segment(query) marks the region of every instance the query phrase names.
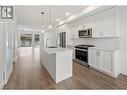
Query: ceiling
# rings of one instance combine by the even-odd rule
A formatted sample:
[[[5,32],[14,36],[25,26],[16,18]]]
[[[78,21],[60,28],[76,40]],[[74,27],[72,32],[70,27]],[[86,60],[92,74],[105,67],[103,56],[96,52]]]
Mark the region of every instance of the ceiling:
[[[42,6],[16,6],[16,15],[18,24],[20,25],[32,27],[41,27],[42,24],[46,25],[45,26],[49,25],[49,21],[50,23],[49,19],[50,15],[49,17],[49,6],[44,5]],[[66,12],[70,12],[68,13],[72,14],[81,10],[85,8],[87,6],[68,6],[64,5],[66,6],[60,5],[62,6],[51,6],[51,10],[52,14],[51,12],[52,17],[51,15],[52,19],[51,17],[52,24],[54,24],[59,23],[55,20],[58,19],[63,19],[67,17],[69,17],[65,15]],[[43,19],[42,18],[41,12],[43,11],[44,13]],[[42,23],[42,19],[43,21]]]

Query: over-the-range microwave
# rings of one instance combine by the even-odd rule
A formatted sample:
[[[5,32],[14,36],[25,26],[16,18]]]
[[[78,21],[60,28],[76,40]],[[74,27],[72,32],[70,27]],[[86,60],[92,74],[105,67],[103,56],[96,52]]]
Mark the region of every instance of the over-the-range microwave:
[[[92,28],[88,28],[90,29],[80,30],[79,29],[78,34],[80,38],[91,38],[92,36]]]

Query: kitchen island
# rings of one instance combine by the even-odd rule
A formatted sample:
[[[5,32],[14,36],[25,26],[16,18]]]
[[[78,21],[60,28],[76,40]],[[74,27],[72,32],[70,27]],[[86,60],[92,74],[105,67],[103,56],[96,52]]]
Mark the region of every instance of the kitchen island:
[[[42,48],[40,51],[40,56],[41,62],[45,67],[46,69],[49,73],[55,82],[56,83],[57,83],[72,76],[72,51],[73,51],[72,49],[62,48]]]

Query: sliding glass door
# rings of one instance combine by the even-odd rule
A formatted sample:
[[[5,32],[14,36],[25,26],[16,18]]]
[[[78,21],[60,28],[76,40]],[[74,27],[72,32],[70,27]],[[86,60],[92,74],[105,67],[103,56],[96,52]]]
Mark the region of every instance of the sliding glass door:
[[[40,34],[20,34],[20,47],[32,47],[33,46],[38,47],[40,42]]]

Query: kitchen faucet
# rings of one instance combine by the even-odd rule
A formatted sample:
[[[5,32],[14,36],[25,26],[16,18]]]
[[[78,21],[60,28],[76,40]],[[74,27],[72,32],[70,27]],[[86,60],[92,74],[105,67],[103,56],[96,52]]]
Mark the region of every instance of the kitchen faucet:
[[[46,41],[46,48],[48,48],[48,40],[52,39],[51,38],[47,38]]]

